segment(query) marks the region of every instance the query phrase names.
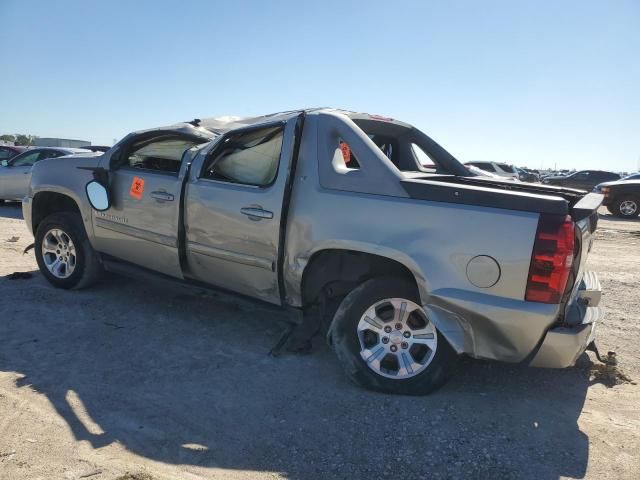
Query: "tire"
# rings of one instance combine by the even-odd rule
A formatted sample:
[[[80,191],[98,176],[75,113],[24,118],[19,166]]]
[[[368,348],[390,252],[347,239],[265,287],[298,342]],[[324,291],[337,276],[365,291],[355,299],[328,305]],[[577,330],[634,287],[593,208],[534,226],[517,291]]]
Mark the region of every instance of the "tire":
[[[363,283],[345,297],[336,313],[329,332],[335,352],[349,378],[357,384],[369,389],[388,393],[410,395],[426,395],[440,388],[453,374],[458,357],[454,350],[428,319],[420,304],[417,289],[410,281],[396,277],[376,277]],[[406,314],[403,323],[396,322],[404,302]],[[365,314],[372,314],[377,327],[366,320]],[[414,368],[407,368],[402,359],[411,360]],[[423,339],[414,338],[411,334],[420,335]],[[395,325],[403,325],[399,330]],[[432,333],[413,333],[419,331]],[[423,347],[428,343],[431,347]]]
[[[87,237],[85,229],[79,214],[68,212],[53,213],[44,219],[38,226],[35,237],[35,255],[40,270],[47,280],[55,287],[66,289],[82,289],[90,286],[98,281],[102,272],[101,264]],[[58,254],[63,257],[63,261],[55,262]]]
[[[637,217],[640,213],[640,199],[636,197],[630,196],[624,196],[615,200],[612,210],[613,214],[621,218],[632,218]]]

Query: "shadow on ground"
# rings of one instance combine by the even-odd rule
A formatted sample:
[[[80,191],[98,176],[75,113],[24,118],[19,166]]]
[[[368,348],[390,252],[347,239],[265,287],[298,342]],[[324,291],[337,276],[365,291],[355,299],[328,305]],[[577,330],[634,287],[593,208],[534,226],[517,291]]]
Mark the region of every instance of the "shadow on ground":
[[[21,203],[17,202],[10,202],[6,201],[0,204],[0,218],[4,218],[21,219],[23,218],[22,214],[22,210]]]
[[[370,393],[348,383],[329,349],[322,349],[313,355],[272,358],[266,355],[284,327],[277,314],[223,296],[148,288],[133,280],[111,278],[92,290],[75,292],[54,290],[36,273],[27,290],[20,282],[0,279],[4,300],[0,300],[0,370],[21,373],[20,388],[32,388],[47,396],[78,440],[87,440],[96,449],[117,441],[133,453],[162,462],[234,469],[281,472],[290,479],[382,477],[409,478],[533,478],[584,477],[588,458],[588,439],[576,426],[589,384],[587,369],[552,371],[464,360],[458,375],[439,392],[427,397],[399,397]]]

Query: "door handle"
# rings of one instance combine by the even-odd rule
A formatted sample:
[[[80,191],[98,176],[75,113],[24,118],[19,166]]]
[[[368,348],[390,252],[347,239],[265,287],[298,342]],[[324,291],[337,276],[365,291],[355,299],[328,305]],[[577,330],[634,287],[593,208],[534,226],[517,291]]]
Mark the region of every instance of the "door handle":
[[[251,219],[255,220],[262,219],[273,219],[273,212],[265,210],[261,208],[257,207],[245,207],[240,209],[241,213],[247,216]]]
[[[155,191],[151,193],[151,196],[156,199],[166,201],[173,201],[174,199],[174,195],[168,193],[163,191]]]

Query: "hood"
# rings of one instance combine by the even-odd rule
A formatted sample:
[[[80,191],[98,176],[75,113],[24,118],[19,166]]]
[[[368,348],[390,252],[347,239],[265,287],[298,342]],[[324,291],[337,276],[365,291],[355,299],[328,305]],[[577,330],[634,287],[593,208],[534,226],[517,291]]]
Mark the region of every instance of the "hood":
[[[615,181],[611,181],[600,183],[593,188],[599,190],[603,187],[607,187],[619,185],[638,185],[640,188],[640,180],[613,180]]]

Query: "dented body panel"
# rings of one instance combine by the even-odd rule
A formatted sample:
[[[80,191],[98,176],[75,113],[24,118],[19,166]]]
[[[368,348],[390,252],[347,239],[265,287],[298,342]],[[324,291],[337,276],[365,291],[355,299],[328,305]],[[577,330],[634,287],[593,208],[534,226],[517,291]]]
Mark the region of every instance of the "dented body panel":
[[[567,215],[584,193],[567,189],[465,178],[464,167],[435,143],[431,152],[447,172],[429,172],[416,165],[416,172],[401,171],[375,139],[359,127],[375,118],[331,109],[317,109],[244,119],[230,117],[154,129],[130,135],[91,164],[109,171],[113,204],[106,213],[90,209],[84,190],[92,174],[87,170],[75,169],[57,173],[43,162],[35,167],[30,192],[22,205],[29,228],[35,227],[34,200],[42,191],[68,195],[79,206],[91,244],[99,253],[186,281],[195,281],[233,291],[274,304],[297,308],[307,307],[303,289],[310,265],[325,252],[352,252],[382,258],[401,266],[415,279],[421,302],[433,323],[459,354],[511,362],[531,361],[538,366],[566,366],[574,362],[592,338],[597,315],[592,314],[598,285],[577,281],[564,305],[524,301],[524,297],[539,216],[543,212]],[[204,166],[233,134],[280,124],[284,132],[276,176],[268,186],[258,186],[205,178]],[[186,151],[176,175],[112,167],[118,154],[133,140],[167,133],[197,140],[198,145]],[[577,222],[585,244],[579,258],[578,280],[585,276],[584,264],[592,239],[588,218]],[[389,120],[390,128],[399,130],[427,149],[430,139],[406,124]],[[360,167],[347,169],[338,142],[347,142]],[[144,192],[138,197],[133,190],[136,177],[144,181]],[[580,306],[589,299],[593,303],[586,309]]]

